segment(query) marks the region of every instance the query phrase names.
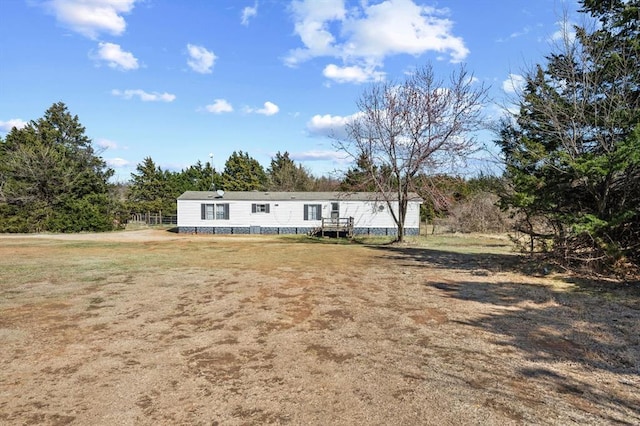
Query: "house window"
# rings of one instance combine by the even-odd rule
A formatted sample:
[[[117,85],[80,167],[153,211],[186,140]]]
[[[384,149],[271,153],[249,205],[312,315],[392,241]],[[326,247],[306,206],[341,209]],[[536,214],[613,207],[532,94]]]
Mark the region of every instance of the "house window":
[[[229,220],[229,203],[222,203],[220,204],[201,204],[201,220]]]
[[[270,211],[270,205],[268,204],[259,204],[256,203],[252,204],[252,213],[269,213]]]
[[[322,208],[321,204],[305,204],[304,207],[304,220],[320,220],[322,216],[321,217],[322,212]]]
[[[216,204],[216,219],[219,220],[228,220],[229,218],[229,204]]]
[[[339,203],[337,202],[332,202],[331,205],[331,216],[330,216],[332,220],[337,220],[339,217]]]
[[[203,204],[201,205],[202,209],[202,220],[213,220],[214,218],[214,209],[215,205],[213,204]]]

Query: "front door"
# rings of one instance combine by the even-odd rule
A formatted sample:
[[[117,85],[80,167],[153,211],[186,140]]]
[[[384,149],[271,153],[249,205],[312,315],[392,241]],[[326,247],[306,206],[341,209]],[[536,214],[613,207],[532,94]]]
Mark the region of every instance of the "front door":
[[[340,216],[339,209],[339,203],[337,202],[332,202],[331,205],[331,217],[332,221],[337,221]]]

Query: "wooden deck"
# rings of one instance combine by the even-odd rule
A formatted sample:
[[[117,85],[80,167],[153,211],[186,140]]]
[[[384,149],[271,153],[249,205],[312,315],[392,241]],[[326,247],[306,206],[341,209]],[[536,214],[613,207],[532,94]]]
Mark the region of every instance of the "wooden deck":
[[[322,218],[321,226],[314,231],[314,235],[325,236],[334,236],[338,237],[343,236],[349,238],[353,237],[354,220],[353,216],[348,218]]]

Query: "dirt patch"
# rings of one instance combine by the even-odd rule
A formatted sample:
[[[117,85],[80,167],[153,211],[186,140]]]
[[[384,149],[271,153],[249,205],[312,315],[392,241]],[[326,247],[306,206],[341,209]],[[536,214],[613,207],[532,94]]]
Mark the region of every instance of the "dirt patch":
[[[373,247],[356,244],[325,244],[273,237],[184,236],[160,231],[140,231],[123,233],[52,236],[0,236],[0,424],[150,424],[437,424],[640,424],[640,303],[634,294],[592,294],[561,278],[536,277],[519,272],[512,254],[470,255],[427,247]]]

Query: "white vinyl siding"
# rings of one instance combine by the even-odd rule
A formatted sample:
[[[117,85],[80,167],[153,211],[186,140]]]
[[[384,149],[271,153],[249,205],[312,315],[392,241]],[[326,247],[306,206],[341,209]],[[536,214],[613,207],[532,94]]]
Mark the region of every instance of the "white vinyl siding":
[[[240,200],[204,199],[198,200],[178,199],[178,226],[185,227],[247,227],[254,226],[278,228],[301,228],[317,226],[322,218],[331,218],[332,202],[337,202],[331,199],[323,200]],[[396,224],[386,203],[382,201],[346,200],[340,199],[339,204],[339,217],[344,218],[354,217],[355,228],[395,228]],[[409,202],[405,224],[406,228],[419,228],[419,210],[420,202]],[[252,213],[253,205],[269,205],[267,213]],[[213,219],[210,212],[206,214],[206,205],[213,206]],[[397,203],[392,203],[392,209],[397,215]],[[201,213],[205,208],[205,214]]]

